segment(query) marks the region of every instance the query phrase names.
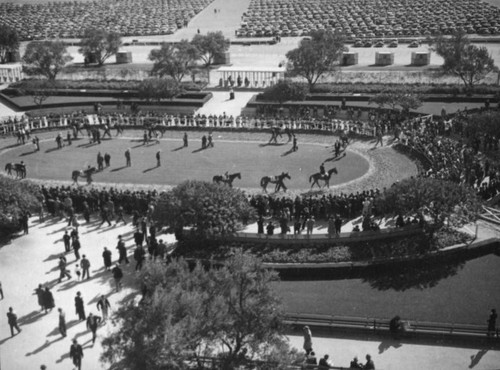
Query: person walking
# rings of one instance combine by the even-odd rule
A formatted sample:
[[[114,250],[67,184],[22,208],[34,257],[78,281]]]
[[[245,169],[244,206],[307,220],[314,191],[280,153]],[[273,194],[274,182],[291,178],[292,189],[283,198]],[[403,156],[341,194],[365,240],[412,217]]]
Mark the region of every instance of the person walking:
[[[315,224],[315,221],[314,216],[310,216],[307,220],[306,223],[307,231],[307,235],[311,235],[313,233],[313,229]]]
[[[104,247],[104,250],[102,254],[104,265],[106,271],[109,271],[112,264],[112,255],[111,251],[108,250],[107,247]]]
[[[342,222],[342,218],[341,220],[340,215],[337,215],[334,222],[335,224],[335,233],[338,237],[339,236],[341,232]]]
[[[17,318],[18,320],[17,315],[14,311],[12,307],[9,307],[9,311],[7,313],[8,323],[10,327],[11,334],[12,338],[15,334],[14,333],[14,329],[16,329],[18,334],[22,331],[19,327],[18,325]]]
[[[127,148],[126,152],[125,150],[126,166],[126,167],[130,167],[131,165],[131,155],[130,148]]]
[[[143,266],[143,261],[144,263],[146,253],[142,245],[138,245],[140,246],[137,246],[134,252],[134,258],[136,262],[135,271],[141,270]]]
[[[67,277],[69,281],[71,278],[71,276],[69,272],[66,267],[67,266],[67,262],[65,257],[64,256],[60,256],[58,265],[60,272],[59,280],[58,282],[60,283],[62,281],[63,277]]]
[[[58,308],[59,315],[58,318],[58,325],[59,331],[63,337],[66,337],[67,333],[66,323],[65,312],[61,309],[63,308]]]
[[[45,311],[46,314],[49,309],[50,311],[55,307],[55,303],[53,295],[49,288],[50,287],[45,287],[45,290],[43,294],[43,299]]]
[[[123,221],[124,225],[128,224],[124,218],[124,210],[122,206],[120,205],[116,211],[117,218],[116,220],[116,224],[117,226],[120,221]]]
[[[312,351],[312,334],[310,329],[309,326],[304,326],[303,329],[304,342],[303,347],[306,353],[306,356],[310,356],[309,355]]]
[[[112,225],[110,220],[109,219],[109,211],[107,207],[105,206],[104,205],[101,209],[101,215],[102,221],[100,225],[98,226],[101,227],[106,221],[108,224],[108,226],[110,226]]]
[[[64,234],[62,239],[63,239],[65,250],[65,252],[69,252],[71,248],[70,249],[70,245],[71,237],[69,235],[67,229]]]
[[[158,150],[156,153],[157,168],[158,167],[162,166],[161,165],[161,150]]]
[[[77,237],[76,235],[73,240],[73,241],[72,245],[74,253],[76,260],[79,260],[80,258],[79,249],[80,251],[81,246],[78,235]]]
[[[84,356],[82,347],[79,343],[78,345],[77,339],[73,339],[72,346],[71,344],[69,355],[70,359],[72,359],[73,363],[75,366],[77,370],[81,370],[81,367],[82,359]]]
[[[127,255],[127,251],[121,235],[118,236],[119,242],[118,240],[117,248],[119,252],[119,257],[118,264],[121,264],[123,260],[127,264],[129,264],[129,261]]]
[[[98,316],[91,313],[89,313],[86,323],[87,329],[91,331],[92,333],[92,345],[96,344],[95,343],[96,337],[96,332],[100,323],[101,323],[102,319],[102,318]]]
[[[103,294],[97,303],[97,310],[102,312],[104,322],[107,320],[109,312],[111,306],[108,300]]]
[[[121,287],[122,287],[121,280],[123,277],[123,273],[120,267],[119,263],[116,264],[116,265],[111,271],[113,275],[113,277],[115,281],[116,290],[117,292],[120,291]]]
[[[111,157],[109,153],[105,153],[104,157],[105,167],[110,167],[110,163]]]
[[[496,328],[496,324],[497,316],[496,309],[491,309],[491,311],[489,317],[487,321],[488,325],[487,332],[487,336],[490,337],[494,337],[496,333],[497,337],[498,337],[498,333]]]
[[[185,132],[183,136],[183,147],[188,147],[188,136],[186,132]]]
[[[374,148],[376,148],[379,143],[380,143],[383,148],[383,136],[381,128],[377,127],[375,137],[376,135],[376,142]]]
[[[81,292],[77,292],[75,299],[75,309],[80,321],[82,321],[86,319],[84,304],[83,300],[81,296]]]
[[[82,270],[82,281],[87,275],[87,279],[90,279],[90,275],[89,271],[90,267],[90,262],[86,257],[86,255],[83,255],[80,263]]]
[[[44,297],[43,299],[44,294],[44,290],[41,283],[39,285],[35,290],[35,294],[37,295],[38,303],[40,306],[42,311],[45,310],[44,301]]]

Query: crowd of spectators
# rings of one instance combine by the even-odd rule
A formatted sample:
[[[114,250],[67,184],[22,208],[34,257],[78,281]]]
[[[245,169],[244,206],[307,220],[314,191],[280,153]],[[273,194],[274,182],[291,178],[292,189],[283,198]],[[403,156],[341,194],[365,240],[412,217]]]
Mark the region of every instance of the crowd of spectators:
[[[463,111],[452,117],[445,117],[434,118],[430,116],[424,119],[416,119],[407,121],[394,131],[394,140],[404,144],[420,154],[420,158],[425,162],[423,176],[460,183],[467,184],[476,189],[479,195],[486,200],[496,196],[500,191],[500,167],[496,162],[491,160],[489,155],[498,152],[500,138],[478,131],[474,126],[474,120],[468,115],[467,111]]]
[[[380,2],[367,2],[363,0],[344,1],[316,0],[299,1],[283,0],[253,0],[242,18],[241,27],[236,33],[240,37],[283,36],[304,36],[315,30],[323,29],[342,32],[351,38],[364,38],[408,36],[413,37],[452,33],[459,30],[472,34],[492,35],[500,33],[500,8],[485,2],[469,0],[447,1],[422,0],[410,2],[402,0],[395,0]]]
[[[347,112],[347,119],[334,118],[337,116],[334,107],[330,110],[325,109],[324,114],[320,116],[314,108],[308,108],[296,113],[291,111],[288,115],[262,112],[253,117],[247,116],[232,116],[225,113],[218,115],[206,115],[194,114],[190,115],[172,114],[159,111],[141,111],[137,114],[129,113],[125,111],[101,112],[94,112],[76,111],[68,114],[52,113],[45,115],[36,115],[10,118],[3,122],[0,128],[4,134],[17,134],[21,129],[29,130],[48,128],[82,127],[88,124],[92,126],[96,125],[107,126],[111,128],[138,127],[150,127],[161,126],[165,128],[170,127],[211,127],[253,129],[261,130],[273,128],[305,130],[344,131],[373,137],[375,124],[383,117],[376,114],[370,114],[370,121],[360,120],[361,111],[350,107]]]
[[[87,28],[98,28],[116,32],[123,36],[135,36],[165,34],[172,34],[179,28],[186,27],[188,23],[193,17],[210,4],[213,0],[102,0],[98,1],[75,1],[32,3],[0,2],[0,23],[8,25],[17,30],[22,41],[50,38],[81,38]]]

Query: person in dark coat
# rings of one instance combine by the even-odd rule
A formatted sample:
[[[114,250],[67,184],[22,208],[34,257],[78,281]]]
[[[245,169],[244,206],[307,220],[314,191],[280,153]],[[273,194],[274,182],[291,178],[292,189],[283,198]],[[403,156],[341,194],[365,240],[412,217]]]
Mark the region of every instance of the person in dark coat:
[[[43,312],[44,309],[45,311],[44,300],[44,290],[41,283],[35,290],[38,300],[38,304],[39,304]]]
[[[118,263],[116,265],[111,271],[113,275],[114,281],[115,279],[116,290],[119,291],[120,291],[121,287],[121,280],[123,277],[123,273]]]
[[[49,288],[50,287],[46,287],[44,292],[43,295],[43,299],[45,311],[47,313],[48,310],[52,310],[55,306],[55,303],[53,295]]]
[[[67,230],[66,230],[63,236],[63,240],[66,253],[70,251],[70,245],[71,237],[69,235]]]
[[[17,316],[12,307],[9,307],[9,311],[7,313],[8,323],[10,327],[12,338],[14,335],[14,328],[16,329],[19,334],[21,331],[21,330],[18,325],[17,320]]]
[[[107,247],[104,247],[104,250],[102,254],[104,264],[106,272],[107,270],[108,272],[112,264],[112,255],[111,251],[108,250]]]
[[[80,251],[81,246],[78,235],[76,236],[73,241],[72,245],[76,260],[79,260],[80,258],[79,249]]]
[[[135,270],[137,271],[142,269],[143,263],[144,262],[146,253],[143,247],[141,246],[139,246],[135,249],[134,254],[134,258],[136,261],[136,265]]]
[[[488,321],[487,336],[490,337],[494,337],[494,336],[496,332],[498,337],[496,326],[497,315],[496,310],[497,309],[492,309],[489,317],[487,323]]]
[[[82,346],[78,343],[76,339],[73,339],[73,343],[70,348],[70,350],[69,357],[73,360],[73,364],[74,364],[77,370],[81,370],[81,365],[82,359],[84,356]]]
[[[79,320],[82,321],[86,319],[85,311],[84,307],[84,303],[80,292],[77,292],[77,294],[75,298],[75,305],[76,313],[79,317]]]
[[[134,236],[134,239],[136,246],[142,246],[144,239],[144,233],[141,232],[140,229],[137,229],[133,236]]]
[[[96,338],[96,332],[100,323],[101,323],[102,319],[102,318],[98,316],[91,313],[89,313],[86,323],[87,329],[91,331],[92,333],[92,344],[94,345]]]
[[[58,308],[59,316],[58,327],[60,332],[63,337],[66,337],[67,328],[66,325],[65,312],[61,309],[63,308]]]
[[[110,166],[110,163],[111,157],[109,153],[105,153],[104,158],[105,166],[108,167]]]
[[[264,220],[262,216],[259,216],[259,218],[257,222],[257,229],[258,227],[257,233],[260,234],[264,234]]]
[[[127,265],[129,262],[127,255],[127,251],[121,235],[118,236],[119,242],[118,240],[117,248],[119,252],[119,258],[118,263],[121,264],[123,260]]]

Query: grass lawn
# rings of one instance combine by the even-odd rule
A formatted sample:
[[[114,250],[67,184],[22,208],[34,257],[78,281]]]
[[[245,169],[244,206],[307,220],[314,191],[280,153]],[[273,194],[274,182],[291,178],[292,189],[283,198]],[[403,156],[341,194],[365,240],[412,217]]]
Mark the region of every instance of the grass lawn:
[[[312,144],[301,143],[299,135],[299,151],[291,152],[291,144],[282,139],[281,145],[266,145],[266,141],[237,141],[225,139],[226,132],[214,132],[215,147],[200,151],[203,132],[189,132],[189,148],[183,148],[181,137],[183,132],[167,132],[168,138],[161,140],[160,144],[155,143],[144,146],[137,135],[123,138],[102,141],[100,145],[90,144],[86,137],[76,141],[70,146],[57,151],[55,140],[56,132],[44,134],[40,152],[33,152],[33,147],[31,143],[8,150],[1,157],[2,163],[23,161],[27,164],[28,178],[48,180],[70,180],[72,171],[86,168],[88,165],[97,166],[96,158],[99,151],[103,154],[107,152],[111,155],[111,166],[103,171],[94,175],[94,181],[115,184],[160,184],[175,185],[187,179],[211,181],[214,175],[223,174],[226,170],[230,173],[241,172],[241,180],[235,179],[234,186],[246,188],[258,188],[260,180],[263,176],[273,176],[288,171],[292,177],[284,183],[291,189],[308,189],[310,185],[308,180],[311,174],[318,172],[320,163],[326,160],[325,169],[336,167],[339,175],[333,175],[329,185],[341,184],[359,178],[368,171],[369,165],[368,161],[356,153],[348,151],[345,157],[335,160],[330,147],[324,144]],[[124,151],[131,147],[132,167],[125,167]],[[157,168],[155,155],[161,149],[162,166]],[[273,190],[272,184],[268,190]]]

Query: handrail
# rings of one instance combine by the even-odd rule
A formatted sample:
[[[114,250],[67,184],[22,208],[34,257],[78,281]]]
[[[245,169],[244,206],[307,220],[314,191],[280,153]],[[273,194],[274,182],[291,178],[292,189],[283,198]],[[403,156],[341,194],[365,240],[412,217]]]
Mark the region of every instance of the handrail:
[[[389,330],[389,319],[362,317],[350,317],[330,315],[323,315],[296,313],[285,313],[285,323],[292,325],[304,325],[321,327],[326,328],[340,328],[358,330],[367,330],[375,332],[383,331],[385,332]],[[415,321],[409,321],[405,332],[408,334],[433,334],[455,336],[486,336],[486,328],[484,325],[451,323],[445,323],[422,321]]]

